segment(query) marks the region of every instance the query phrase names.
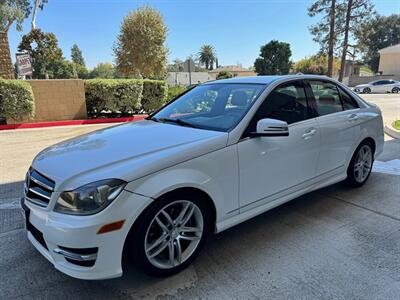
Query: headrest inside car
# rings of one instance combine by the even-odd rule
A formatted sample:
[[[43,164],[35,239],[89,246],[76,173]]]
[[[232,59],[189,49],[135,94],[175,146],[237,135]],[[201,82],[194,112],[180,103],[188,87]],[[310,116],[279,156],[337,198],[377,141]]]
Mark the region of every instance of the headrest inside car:
[[[237,91],[233,93],[231,101],[231,104],[235,106],[247,106],[248,100],[248,95],[243,91]]]

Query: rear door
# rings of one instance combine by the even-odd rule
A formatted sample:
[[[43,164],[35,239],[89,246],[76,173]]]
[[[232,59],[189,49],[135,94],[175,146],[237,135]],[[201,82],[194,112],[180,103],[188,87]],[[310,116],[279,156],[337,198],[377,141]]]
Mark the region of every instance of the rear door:
[[[317,175],[322,180],[326,177],[333,176],[342,173],[346,170],[348,158],[351,157],[357,133],[359,121],[359,109],[357,104],[348,94],[335,84],[329,81],[319,80],[308,80],[308,86],[317,114],[316,120],[319,126],[321,137],[320,153],[318,158],[317,167]]]

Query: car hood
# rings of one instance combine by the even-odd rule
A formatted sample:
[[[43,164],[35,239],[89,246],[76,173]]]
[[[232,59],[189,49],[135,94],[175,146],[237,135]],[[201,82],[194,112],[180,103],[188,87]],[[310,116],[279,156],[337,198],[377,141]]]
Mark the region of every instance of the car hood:
[[[68,190],[90,182],[107,178],[119,178],[129,182],[140,177],[144,176],[181,162],[204,154],[225,147],[227,142],[228,133],[205,130],[145,120],[138,122],[128,123],[100,130],[65,141],[45,149],[38,154],[32,164],[33,168],[52,179],[56,182],[56,190]]]

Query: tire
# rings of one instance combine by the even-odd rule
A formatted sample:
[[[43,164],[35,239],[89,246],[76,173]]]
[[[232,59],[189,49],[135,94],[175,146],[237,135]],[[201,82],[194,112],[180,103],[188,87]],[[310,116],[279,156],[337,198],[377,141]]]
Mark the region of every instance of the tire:
[[[363,93],[368,94],[372,93],[371,92],[371,89],[368,87],[363,89]]]
[[[178,273],[187,267],[197,256],[203,247],[210,230],[210,215],[206,201],[194,193],[181,192],[179,193],[173,193],[167,196],[159,199],[147,208],[140,218],[137,226],[128,236],[128,241],[127,256],[130,261],[145,273],[152,276],[163,277],[169,276]]]
[[[372,144],[368,141],[364,141],[359,145],[354,153],[350,163],[347,170],[347,178],[345,181],[349,186],[356,187],[360,187],[365,184],[369,177],[371,172],[374,160],[373,161],[374,155],[374,148]]]
[[[399,93],[400,92],[400,88],[399,87],[395,87],[392,89],[392,93]]]

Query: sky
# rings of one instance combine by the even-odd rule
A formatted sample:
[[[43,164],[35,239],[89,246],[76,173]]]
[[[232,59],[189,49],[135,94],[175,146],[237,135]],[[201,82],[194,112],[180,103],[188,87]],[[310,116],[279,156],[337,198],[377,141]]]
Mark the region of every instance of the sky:
[[[315,24],[319,19],[307,16],[307,8],[314,0],[199,0],[160,0],[156,1],[112,0],[49,0],[43,11],[39,11],[36,24],[44,31],[55,33],[65,58],[70,59],[70,49],[75,42],[82,49],[86,64],[90,69],[100,62],[114,62],[112,49],[123,17],[140,6],[149,5],[160,11],[168,28],[168,32],[166,44],[169,50],[169,61],[178,58],[183,60],[192,54],[197,54],[202,44],[210,44],[214,46],[219,60],[219,65],[233,65],[240,64],[244,67],[250,67],[258,56],[261,45],[265,44],[274,39],[290,43],[293,61],[315,54],[318,50],[318,45],[313,41],[308,29],[310,25]],[[389,15],[395,13],[400,13],[400,0],[374,0],[375,8],[380,15]],[[9,33],[9,38],[13,59],[22,36],[30,30],[30,18],[25,21],[22,32],[17,32],[13,26]]]

